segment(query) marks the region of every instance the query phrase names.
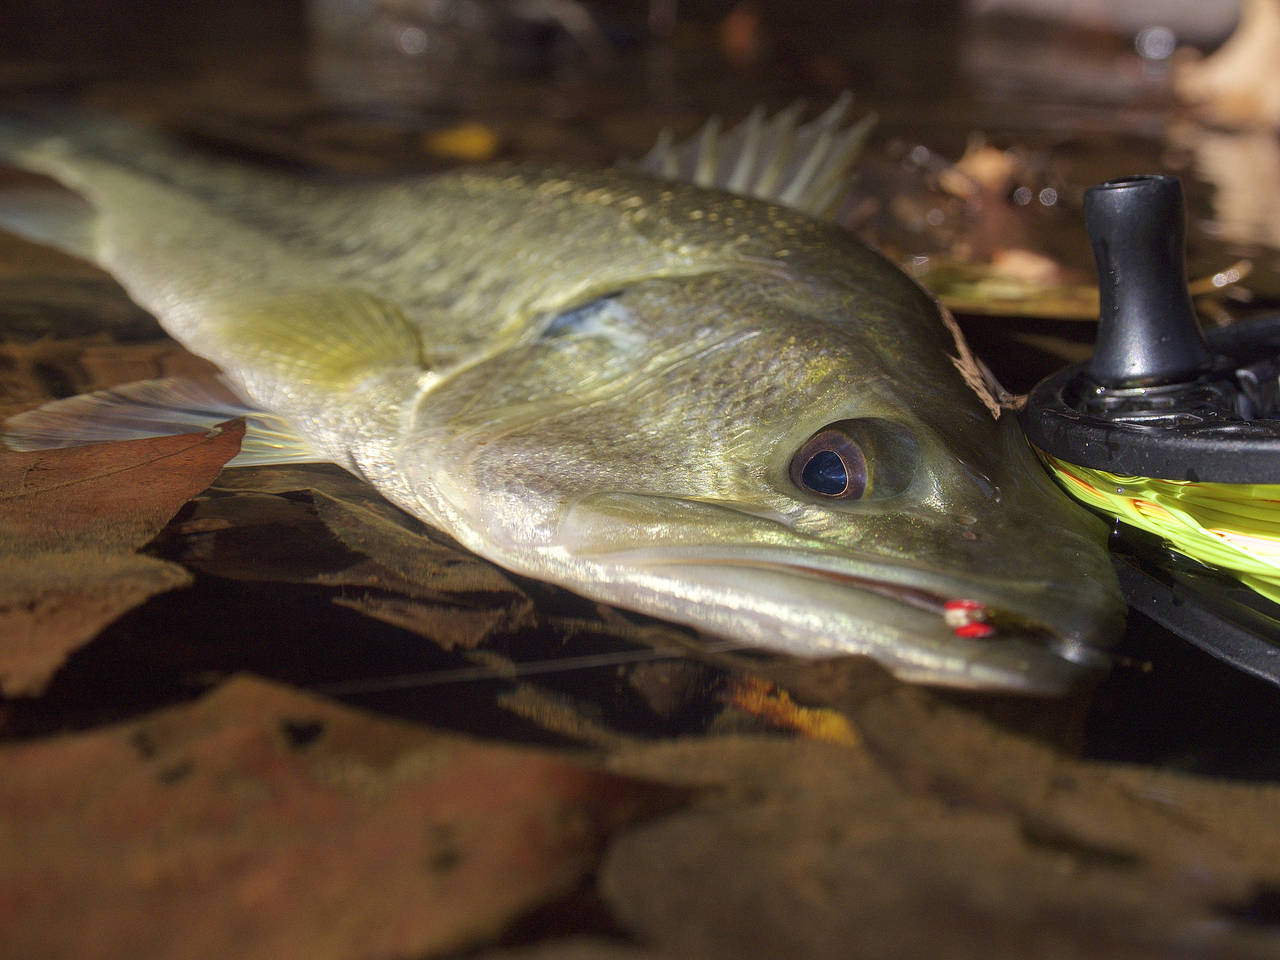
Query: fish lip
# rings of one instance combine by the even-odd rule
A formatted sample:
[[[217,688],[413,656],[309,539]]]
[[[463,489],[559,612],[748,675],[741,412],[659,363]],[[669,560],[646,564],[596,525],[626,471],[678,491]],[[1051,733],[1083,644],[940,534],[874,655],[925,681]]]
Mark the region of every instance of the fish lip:
[[[749,568],[840,585],[876,594],[938,617],[939,635],[969,648],[964,670],[951,674],[932,672],[914,677],[901,666],[894,670],[900,677],[929,685],[970,689],[997,689],[1027,695],[1061,696],[1088,686],[1104,677],[1114,665],[1111,656],[1099,646],[1111,635],[1107,628],[1057,630],[1040,621],[1034,621],[995,604],[981,603],[990,622],[998,626],[993,635],[979,639],[963,639],[946,626],[945,614],[951,601],[966,599],[982,591],[948,593],[822,566],[775,559],[708,557],[703,561],[713,566]],[[1042,665],[1038,673],[1008,667],[1009,661],[1030,655]],[[1057,664],[1053,669],[1045,669],[1048,663]]]
[[[926,589],[822,567],[776,561],[715,559],[708,562],[718,565],[752,567],[799,575],[848,585],[894,599],[914,607],[943,615],[948,600],[943,595]]]
[[[966,593],[961,578],[956,578],[957,589],[948,592],[841,569],[834,565],[732,553],[691,551],[688,555],[648,556],[641,563],[649,568],[701,566],[759,570],[841,585],[878,595],[938,616],[940,627],[948,607],[955,601],[976,600],[986,616],[997,628],[995,635],[980,641],[995,646],[1012,642],[1034,645],[1089,672],[1106,672],[1112,665],[1111,658],[1101,647],[1110,631],[1105,630],[1062,630],[1040,620],[1015,611],[1012,605],[986,601],[980,584]],[[887,570],[919,570],[909,565],[883,562],[876,565]],[[622,551],[611,559],[619,559],[632,551]]]

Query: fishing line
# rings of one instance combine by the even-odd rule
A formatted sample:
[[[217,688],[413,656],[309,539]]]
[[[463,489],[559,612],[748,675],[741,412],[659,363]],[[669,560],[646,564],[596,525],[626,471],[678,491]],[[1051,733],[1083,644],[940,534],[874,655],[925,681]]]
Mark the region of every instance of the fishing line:
[[[689,659],[691,651],[679,648],[662,648],[645,651],[626,651],[544,659],[515,663],[509,668],[481,665],[316,685],[309,688],[315,692],[331,696],[347,696],[488,680],[508,680],[529,676],[572,672],[585,669],[664,660]],[[739,642],[717,641],[703,645],[701,650],[712,654],[736,652],[749,648]]]
[[[1127,476],[1067,463],[1047,454],[1041,454],[1053,474],[1075,498],[1120,520],[1161,537],[1171,549],[1203,563],[1223,569],[1269,600],[1280,603],[1280,484],[1244,484],[1202,483]]]
[[[1099,322],[1094,351],[1088,362],[1052,374],[1033,388],[1019,417],[1028,438],[1060,485],[1077,500],[1129,527],[1154,535],[1167,550],[1202,564],[1170,564],[1160,557],[1120,548],[1114,562],[1129,605],[1214,655],[1274,683],[1280,683],[1280,411],[1280,313],[1202,332],[1187,287],[1184,254],[1185,216],[1180,182],[1174,177],[1141,175],[1116,178],[1087,189],[1084,198],[1085,220],[1100,276]],[[1225,284],[1237,269],[1222,274]]]

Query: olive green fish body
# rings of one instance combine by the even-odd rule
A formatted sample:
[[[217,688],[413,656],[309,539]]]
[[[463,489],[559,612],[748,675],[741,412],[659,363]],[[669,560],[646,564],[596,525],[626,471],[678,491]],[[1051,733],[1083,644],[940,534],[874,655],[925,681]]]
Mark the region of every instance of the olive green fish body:
[[[53,176],[81,194],[94,212],[90,224],[46,236],[101,263],[182,343],[221,366],[247,400],[284,418],[322,455],[356,470],[395,502],[504,566],[596,597],[760,646],[805,654],[869,653],[906,678],[958,685],[1060,691],[1117,629],[1122,608],[1096,523],[1067,504],[1036,464],[1010,417],[994,419],[950,359],[957,348],[933,301],[898,269],[844,231],[780,205],[617,170],[497,167],[381,184],[317,184],[196,157],[108,123],[87,133],[39,137],[0,130],[0,155]]]

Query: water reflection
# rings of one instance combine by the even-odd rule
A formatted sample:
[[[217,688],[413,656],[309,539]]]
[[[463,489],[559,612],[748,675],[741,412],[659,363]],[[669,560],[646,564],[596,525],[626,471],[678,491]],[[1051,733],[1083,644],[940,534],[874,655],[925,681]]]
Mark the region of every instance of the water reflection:
[[[1226,131],[1189,124],[1175,127],[1170,131],[1170,143],[1189,152],[1195,174],[1212,186],[1212,220],[1201,224],[1202,229],[1224,241],[1247,245],[1259,244],[1280,249],[1280,141],[1272,130]]]
[[[340,103],[388,100],[404,103],[428,103],[441,99],[466,71],[504,69],[552,71],[561,63],[584,61],[600,67],[611,62],[615,45],[599,16],[573,0],[312,0],[306,5],[311,36],[311,71],[314,82],[325,95]]]

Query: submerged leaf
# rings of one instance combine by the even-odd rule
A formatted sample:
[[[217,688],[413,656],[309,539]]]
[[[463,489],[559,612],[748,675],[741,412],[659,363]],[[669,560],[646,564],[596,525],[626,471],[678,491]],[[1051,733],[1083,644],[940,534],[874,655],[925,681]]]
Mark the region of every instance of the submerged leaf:
[[[544,751],[488,745],[375,717],[254,679],[234,679],[201,701],[122,726],[0,749],[0,939],[14,956],[57,958],[267,958],[271,960],[430,956],[492,942],[513,919],[576,888],[608,836],[623,824],[683,802],[689,792],[598,770]]]
[[[260,469],[228,472],[210,497],[202,498],[184,523],[168,531],[162,548],[165,556],[200,571],[231,579],[314,584],[343,590],[334,603],[428,638],[445,649],[473,648],[495,633],[509,633],[532,621],[533,601],[503,572],[382,499],[371,487],[347,473],[320,467],[288,470]]]
[[[196,504],[187,520],[167,531],[159,549],[168,557],[198,571],[233,580],[270,581],[326,586],[343,591],[332,602],[427,638],[444,649],[473,648],[495,634],[508,634],[532,621],[532,600],[493,564],[467,552],[440,533],[407,516],[354,477],[322,469],[287,473],[290,483],[281,484],[278,470],[237,471],[220,480],[220,488]],[[251,489],[258,483],[272,494]]]
[[[1079,762],[1063,762],[1052,779],[1030,778],[1009,806],[984,786],[1013,772],[996,758],[954,751],[954,768],[965,769],[975,792],[902,780],[866,751],[818,743],[725,738],[640,746],[614,755],[615,768],[640,776],[665,776],[716,789],[717,804],[684,810],[620,836],[611,846],[599,871],[602,896],[626,929],[664,955],[686,958],[914,958],[1144,957],[1180,955],[1251,958],[1271,955],[1276,945],[1262,906],[1252,923],[1233,922],[1275,887],[1274,848],[1245,854],[1240,842],[1269,831],[1278,790],[1139,771],[1104,771]],[[970,744],[982,728],[953,714],[946,719],[968,729]],[[1212,796],[1224,821],[1240,818],[1250,826],[1220,824],[1207,801]]]
[[[360,598],[336,598],[334,602],[389,624],[428,637],[440,647],[447,650],[475,648],[496,633],[510,631],[529,617],[532,605],[527,602],[511,610],[503,608],[471,609],[439,603],[427,603],[408,597],[385,597],[368,596]]]
[[[224,465],[238,450],[244,424],[232,422],[210,432],[56,450],[0,454],[0,690],[10,696],[37,692],[69,651],[92,638],[102,627],[152,595],[188,583],[191,577],[178,566],[132,553],[153,537],[185,502],[210,484]]]
[[[181,567],[150,557],[128,553],[82,549],[20,557],[0,553],[0,693],[10,697],[37,695],[71,652],[94,638],[103,627],[156,594],[187,585],[191,578]]]
[[[1096,321],[1099,312],[1097,287],[1087,282],[1072,284],[1058,280],[1053,282],[1003,273],[986,264],[954,262],[941,262],[917,277],[953,312],[974,315],[1040,317],[1068,320]]]

